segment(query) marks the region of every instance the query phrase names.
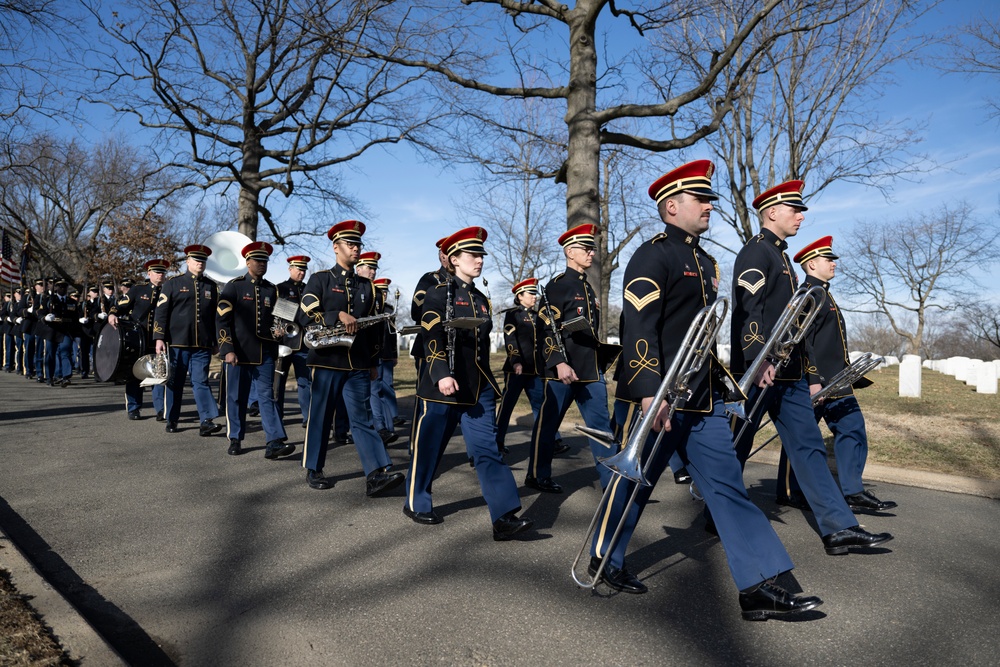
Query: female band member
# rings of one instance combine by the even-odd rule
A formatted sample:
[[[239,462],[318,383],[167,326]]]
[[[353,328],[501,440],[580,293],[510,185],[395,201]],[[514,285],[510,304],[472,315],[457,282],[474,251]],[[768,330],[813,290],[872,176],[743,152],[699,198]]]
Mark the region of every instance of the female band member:
[[[475,287],[474,281],[482,272],[487,232],[478,226],[458,231],[440,245],[448,259],[448,276],[444,283],[428,290],[421,319],[425,364],[418,382],[418,395],[423,401],[415,421],[411,461],[407,477],[407,495],[403,513],[417,523],[436,524],[444,521],[432,508],[431,484],[447,442],[447,436],[459,422],[490,513],[495,541],[507,540],[529,529],[533,521],[516,516],[520,506],[517,486],[510,470],[503,462],[496,448],[495,404],[499,390],[489,366],[489,334],[492,327],[489,299]]]

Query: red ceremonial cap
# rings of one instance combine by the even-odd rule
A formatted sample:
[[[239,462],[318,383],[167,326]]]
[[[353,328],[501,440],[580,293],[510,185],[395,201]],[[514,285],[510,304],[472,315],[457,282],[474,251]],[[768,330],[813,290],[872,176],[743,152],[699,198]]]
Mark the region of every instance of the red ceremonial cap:
[[[831,259],[836,259],[840,258],[832,252],[832,236],[825,236],[809,244],[803,248],[794,256],[793,261],[801,264],[817,257],[823,257]]]
[[[254,259],[260,261],[268,261],[273,251],[273,246],[266,242],[258,241],[246,245],[242,250],[242,256],[246,259]]]
[[[391,279],[387,278],[377,278],[372,281],[375,287],[381,289],[388,289],[388,286],[392,283]]]
[[[511,290],[514,295],[526,292],[533,293],[537,293],[538,279],[533,277],[531,277],[516,283]]]
[[[312,260],[310,257],[303,255],[288,257],[287,261],[291,266],[295,266],[299,268],[304,269],[308,268],[308,262]]]
[[[683,165],[665,174],[655,181],[648,189],[649,196],[658,203],[664,199],[682,192],[688,192],[714,201],[720,197],[711,189],[711,178],[714,172],[714,164],[709,160],[698,160]]]
[[[373,266],[377,268],[379,260],[381,259],[381,253],[374,251],[361,253],[358,260],[357,265],[362,266],[366,265]]]
[[[442,249],[443,244],[447,241],[449,237],[446,236],[438,240],[435,244],[438,249]]]
[[[457,253],[461,251],[482,255],[488,255],[485,249],[484,242],[488,235],[487,231],[481,227],[468,227],[457,232],[442,240],[441,249],[449,256]]]
[[[802,196],[804,184],[803,180],[791,180],[768,189],[753,200],[752,205],[759,213],[767,208],[779,204],[786,204],[804,211],[808,209],[804,203]]]
[[[575,244],[588,248],[597,249],[595,236],[599,229],[597,225],[591,224],[584,224],[578,226],[563,233],[558,239],[559,244],[564,247]]]
[[[341,240],[362,245],[361,238],[365,232],[366,226],[362,222],[355,220],[346,220],[332,226],[328,231],[327,235],[330,240],[334,242]]]
[[[143,267],[147,272],[151,271],[159,273],[165,273],[170,266],[169,260],[163,259],[153,259],[144,263]]]
[[[212,254],[212,250],[208,246],[197,244],[188,246],[183,250],[188,258],[192,258],[200,261],[204,261]]]

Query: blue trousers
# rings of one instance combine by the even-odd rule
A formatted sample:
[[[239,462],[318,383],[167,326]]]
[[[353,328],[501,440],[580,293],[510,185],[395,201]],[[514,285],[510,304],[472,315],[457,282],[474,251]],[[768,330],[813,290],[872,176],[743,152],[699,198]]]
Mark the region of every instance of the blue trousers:
[[[40,336],[35,336],[35,365],[38,379],[45,379],[48,375],[49,371],[48,360],[49,359],[48,350],[52,346],[52,342]],[[54,370],[54,356],[53,358],[53,372]]]
[[[73,374],[73,363],[72,358],[73,340],[70,336],[64,335],[55,345],[55,360],[54,375],[50,378],[70,378]]]
[[[169,349],[171,362],[174,366],[173,373],[165,389],[165,417],[168,422],[175,423],[179,421],[184,386],[190,371],[193,394],[201,423],[219,416],[217,403],[208,385],[208,371],[211,358],[210,350],[202,348],[183,348],[172,345]]]
[[[488,506],[492,523],[508,512],[521,508],[517,486],[509,467],[501,459],[496,446],[495,391],[488,385],[480,393],[477,404],[470,406],[462,406],[423,400],[414,430],[413,452],[407,476],[407,506],[415,512],[430,512],[433,508],[431,494],[432,482],[451,435],[460,421],[467,450],[472,458],[484,499]]]
[[[566,385],[556,380],[546,379],[544,396],[539,415],[534,424],[528,462],[528,476],[539,478],[551,477],[554,441],[560,425],[571,403],[575,400],[586,426],[605,431],[611,431],[606,384],[602,378],[599,382],[576,382]],[[610,479],[610,471],[604,466],[597,464],[597,459],[614,455],[613,449],[590,439],[591,449],[602,485],[606,485]]]
[[[36,370],[35,361],[35,356],[36,338],[34,335],[25,333],[23,336],[23,353],[25,374],[30,376],[35,374]]]
[[[675,453],[697,484],[714,519],[733,579],[738,589],[744,590],[794,567],[790,557],[764,514],[750,500],[743,481],[742,470],[732,447],[732,436],[722,400],[716,395],[711,414],[676,412],[670,433],[665,433],[654,457],[648,458],[659,433],[651,431],[644,447],[642,461],[647,466],[646,477],[654,486],[641,486],[617,542],[611,545],[611,539],[621,520],[625,505],[637,485],[615,474],[611,482],[613,490],[610,502],[602,508],[601,517],[594,534],[591,555],[602,556],[611,548],[610,564],[620,568],[624,563],[624,555],[635,528],[656,483]],[[624,426],[622,441],[627,443],[630,430],[637,426],[641,414],[637,404],[616,400],[615,407],[616,423]]]
[[[274,358],[264,351],[261,365],[238,365],[226,364],[227,382],[227,408],[226,413],[228,438],[243,441],[245,434],[247,421],[246,416],[252,386],[256,389],[257,399],[264,433],[267,442],[286,439],[287,437],[273,397]]]
[[[537,375],[519,375],[512,372],[506,372],[504,388],[500,403],[497,419],[497,441],[498,447],[504,445],[510,419],[522,392],[527,394],[535,423],[537,423],[545,391],[545,381]]]
[[[306,362],[308,355],[304,350],[293,353],[286,358],[285,363],[286,375],[282,377],[280,382],[275,387],[275,397],[278,413],[283,420],[284,416],[284,401],[285,391],[284,382],[287,378],[287,370],[290,368],[294,370],[297,388],[297,399],[303,424],[307,423],[308,419],[310,398],[310,373]]]
[[[9,333],[4,335],[4,352],[3,357],[5,370],[12,371],[21,371],[21,359],[23,352],[23,341],[20,334]]]
[[[376,430],[386,429],[394,433],[393,421],[398,415],[398,411],[395,391],[393,387],[394,375],[394,363],[382,360],[378,365],[378,375],[372,382],[372,409]]]
[[[816,406],[814,410],[817,423],[823,419],[834,436],[834,451],[840,487],[845,496],[862,493],[864,489],[862,478],[868,454],[868,444],[864,418],[856,398],[851,395]],[[783,448],[780,455],[778,474],[778,493],[787,495],[800,493],[801,489]]]
[[[752,446],[755,434],[764,414],[769,414],[781,439],[783,447],[797,473],[803,494],[813,510],[822,536],[858,525],[828,467],[825,445],[813,411],[808,383],[804,378],[796,382],[778,382],[768,389],[761,405],[752,416],[752,421],[735,445],[739,461],[744,465]],[[746,405],[753,405],[762,389],[754,386]],[[737,424],[737,431],[741,426],[738,419]]]
[[[366,476],[377,470],[391,467],[391,461],[379,436],[374,428],[370,406],[371,381],[368,370],[346,371],[315,367],[312,370],[310,403],[303,457],[303,467],[309,470],[322,471],[325,463],[335,405],[339,397],[343,398],[356,449]]]
[[[145,387],[142,387],[139,380],[131,380],[125,383],[126,408],[128,412],[136,411],[141,409],[144,401],[144,395]],[[154,411],[158,413],[164,411],[165,382],[160,384],[155,384],[151,386],[152,400]]]

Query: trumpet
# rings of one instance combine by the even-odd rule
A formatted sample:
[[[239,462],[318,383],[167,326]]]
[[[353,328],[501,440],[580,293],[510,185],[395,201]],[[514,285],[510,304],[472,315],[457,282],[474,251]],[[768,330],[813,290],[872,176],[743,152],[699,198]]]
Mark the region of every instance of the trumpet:
[[[739,389],[743,396],[749,396],[757,375],[765,361],[770,361],[776,365],[776,374],[788,363],[795,348],[802,340],[825,302],[826,292],[820,285],[809,288],[802,286],[794,292],[761,351],[744,374],[739,384]],[[726,411],[744,421],[743,425],[734,438],[734,443],[738,442],[758,409],[762,404],[767,387],[763,387],[748,412],[745,408],[745,400],[727,404]]]
[[[315,349],[331,347],[343,347],[350,348],[354,342],[355,334],[347,334],[344,324],[340,322],[332,326],[315,325],[306,328],[303,337],[303,343],[311,349]],[[357,331],[391,319],[393,314],[385,313],[383,314],[360,318],[356,320]]]
[[[169,346],[166,346],[163,352],[158,354],[149,354],[142,356],[134,362],[132,369],[133,376],[140,381],[140,386],[144,387],[159,384],[166,384],[173,375],[173,367],[169,359]]]
[[[828,398],[851,386],[869,372],[877,368],[884,362],[884,358],[875,356],[871,353],[866,353],[835,376],[825,387],[811,397],[813,407]],[[748,454],[748,459],[772,442],[778,435],[776,434]],[[770,420],[760,425],[762,428],[769,424]]]
[[[300,327],[294,322],[299,306],[294,302],[288,299],[278,298],[272,310],[273,322],[271,329],[271,334],[274,339],[280,341],[287,337],[296,337],[300,332]]]
[[[692,394],[691,380],[696,376],[712,352],[712,348],[729,308],[728,299],[720,298],[711,305],[705,307],[697,313],[652,400],[650,407],[631,434],[627,444],[619,453],[599,461],[617,475],[635,483],[634,488],[623,510],[622,516],[613,533],[608,547],[601,559],[600,565],[591,579],[586,579],[576,573],[580,562],[588,551],[603,508],[610,502],[615,485],[610,481],[588,529],[584,542],[571,567],[571,575],[576,583],[583,588],[593,588],[600,579],[609,557],[625,526],[632,505],[635,501],[641,486],[651,486],[646,477],[648,467],[655,457],[666,431],[661,431],[646,458],[646,464],[642,465],[642,452],[660,405],[666,399],[669,403],[668,421],[685,404]],[[613,447],[618,445],[611,434],[577,425],[578,430],[606,445]]]

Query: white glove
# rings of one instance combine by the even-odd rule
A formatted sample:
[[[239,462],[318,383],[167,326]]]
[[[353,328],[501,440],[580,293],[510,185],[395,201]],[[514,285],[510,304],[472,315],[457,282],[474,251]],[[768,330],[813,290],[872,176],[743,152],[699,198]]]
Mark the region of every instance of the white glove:
[[[21,317],[17,317],[15,321],[16,324],[18,324],[22,323],[23,318]]]
[[[32,313],[34,312],[33,306],[27,309],[27,312]]]
[[[103,320],[107,318],[107,314],[102,312],[103,313],[98,314],[98,319],[99,319]]]
[[[78,320],[80,324],[85,324],[88,322],[88,318],[82,317]]]
[[[55,314],[49,313],[51,314],[47,314],[44,318],[45,321],[50,322],[54,321],[56,318]]]
[[[283,345],[278,345],[278,357],[281,358],[289,356],[292,352],[292,349],[290,347]]]

